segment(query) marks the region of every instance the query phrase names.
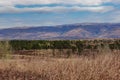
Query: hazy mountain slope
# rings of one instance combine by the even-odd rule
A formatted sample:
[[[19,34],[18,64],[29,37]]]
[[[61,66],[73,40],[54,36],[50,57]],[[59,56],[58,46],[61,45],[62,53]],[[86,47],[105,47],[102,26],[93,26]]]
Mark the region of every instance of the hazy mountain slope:
[[[72,37],[75,38],[73,37],[84,38],[88,38],[92,37],[92,34],[88,31],[85,30],[81,28],[77,28],[73,29],[63,34],[64,37]]]
[[[110,30],[105,32],[98,37],[101,38],[99,37],[105,38],[120,38],[120,28],[115,28],[117,29]]]
[[[26,27],[15,28],[1,29],[0,32],[0,39],[30,39],[28,40],[37,39],[35,40],[40,39],[80,39],[97,38],[120,38],[120,23],[113,23],[115,24],[109,23],[84,23],[80,24],[72,24],[64,25],[52,26],[48,26],[28,27],[24,28]]]

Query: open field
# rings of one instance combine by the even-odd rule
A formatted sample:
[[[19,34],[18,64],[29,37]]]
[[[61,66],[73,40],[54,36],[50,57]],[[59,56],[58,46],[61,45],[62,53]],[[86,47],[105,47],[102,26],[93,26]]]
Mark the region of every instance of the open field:
[[[103,54],[99,55],[94,58],[89,56],[89,57],[82,56],[78,58],[71,58],[67,59],[63,58],[50,58],[28,59],[18,59],[4,60],[0,60],[0,80],[119,80],[120,78],[120,54],[111,54],[107,53],[109,54]]]
[[[30,43],[29,42],[29,41],[26,42],[22,41],[13,42],[12,45],[12,49],[10,43],[8,42],[1,42],[0,45],[0,71],[0,80],[120,80],[120,42],[119,40],[115,41],[108,40],[108,41],[85,41],[87,42],[81,41],[72,41],[68,43],[67,43],[63,41],[55,41],[53,47],[53,42],[51,41],[41,41],[34,44],[34,42]],[[30,45],[34,46],[32,47],[28,46]],[[37,47],[35,46],[38,44],[39,44]],[[30,49],[32,48],[36,48],[34,49]],[[36,49],[37,48],[41,48],[40,49]],[[18,44],[15,44],[13,43],[17,43]],[[26,44],[24,45],[21,44]],[[69,45],[70,43],[70,47]]]

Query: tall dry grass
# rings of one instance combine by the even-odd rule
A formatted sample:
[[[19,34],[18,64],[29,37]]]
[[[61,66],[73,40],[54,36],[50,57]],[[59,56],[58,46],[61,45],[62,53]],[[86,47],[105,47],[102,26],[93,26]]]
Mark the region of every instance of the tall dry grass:
[[[112,53],[108,46],[103,47],[105,48],[99,47],[98,51],[99,49],[98,53],[95,53],[91,52],[91,54],[87,55],[88,56],[82,55],[78,57],[70,57],[66,59],[67,58],[61,58],[53,57],[55,58],[50,57],[38,58],[40,56],[34,56],[35,58],[33,59],[16,59],[18,58],[10,59],[1,59],[0,62],[0,80],[120,80],[120,52]],[[0,43],[0,48],[2,57],[3,56],[5,56],[11,53],[11,49],[9,43],[7,42],[6,41],[5,45],[2,43]]]
[[[25,60],[3,60],[5,61],[1,60],[0,63],[0,80],[120,80],[120,54],[114,54],[110,53],[112,54],[101,54],[97,56],[94,58],[89,56],[89,57],[82,56],[78,58],[66,59],[49,58],[42,60],[43,59]]]

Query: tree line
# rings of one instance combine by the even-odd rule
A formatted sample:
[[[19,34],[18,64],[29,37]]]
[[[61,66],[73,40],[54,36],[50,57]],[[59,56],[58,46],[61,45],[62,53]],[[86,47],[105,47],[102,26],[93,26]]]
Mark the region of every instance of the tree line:
[[[14,50],[27,50],[42,49],[72,49],[73,51],[77,49],[80,53],[83,49],[96,49],[101,46],[101,47],[105,47],[107,44],[109,48],[112,49],[120,49],[120,41],[119,39],[115,40],[114,39],[112,40],[56,40],[52,41],[48,40],[13,40],[9,41],[10,43],[10,44]]]
[[[60,54],[66,54],[68,58],[71,54],[71,53],[74,54],[81,55],[83,51],[84,52],[85,50],[92,51],[97,51],[98,54],[99,52],[102,53],[106,51],[108,52],[109,50],[112,51],[110,50],[115,50],[119,51],[120,49],[120,39],[111,39],[109,40],[51,40],[53,41],[47,40],[18,40],[4,41],[0,41],[0,56],[3,57],[9,56],[9,54],[10,54],[14,51],[21,51],[28,50],[26,51],[32,50],[32,51],[34,50],[51,49],[52,51],[53,56],[57,55],[56,54],[56,50],[58,50]],[[67,50],[67,52],[65,53],[64,52],[64,50]]]

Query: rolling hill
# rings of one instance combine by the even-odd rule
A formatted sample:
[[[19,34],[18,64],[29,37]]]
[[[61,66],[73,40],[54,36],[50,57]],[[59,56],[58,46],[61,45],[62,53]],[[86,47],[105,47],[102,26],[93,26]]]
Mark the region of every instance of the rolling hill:
[[[19,40],[17,39],[24,40],[47,40],[64,39],[72,39],[70,40],[77,39],[86,39],[103,38],[120,38],[120,23],[80,23],[78,24],[71,24],[65,25],[49,26],[39,26],[33,27],[35,26],[29,27],[22,27],[14,28],[0,29],[0,39],[4,39],[15,40],[13,39]]]

